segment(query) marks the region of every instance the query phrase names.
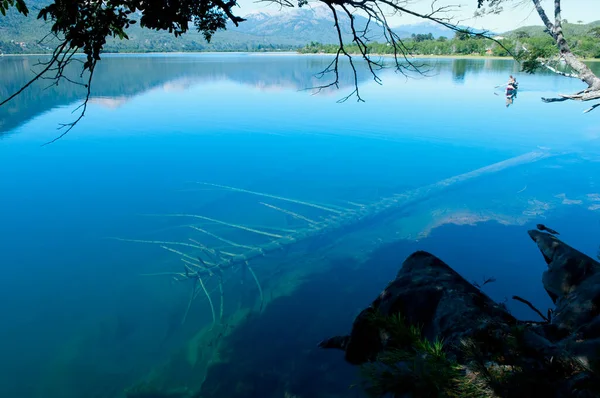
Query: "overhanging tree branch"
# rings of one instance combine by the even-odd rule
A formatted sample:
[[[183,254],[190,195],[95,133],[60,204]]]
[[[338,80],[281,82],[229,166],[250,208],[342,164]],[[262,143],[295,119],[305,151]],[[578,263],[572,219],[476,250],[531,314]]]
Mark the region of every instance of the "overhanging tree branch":
[[[581,77],[575,73],[570,73],[557,69],[549,64],[553,61],[559,61],[557,60],[546,60],[542,57],[536,57],[536,55],[525,47],[526,46],[522,45],[522,50],[527,53],[529,57],[534,58],[536,63],[542,66],[548,70],[554,73],[564,77],[575,78],[581,81]]]
[[[63,54],[64,50],[68,43],[64,41],[56,47],[49,61],[45,63],[45,67],[39,72],[29,81],[24,85],[17,91],[11,95],[7,99],[0,101],[0,106],[1,106],[13,99],[19,95],[34,83],[38,80],[45,76],[53,67],[58,61],[59,57]]]
[[[88,79],[87,84],[83,85],[86,87],[86,93],[85,98],[82,104],[73,111],[73,113],[81,109],[81,111],[79,115],[73,122],[64,124],[60,124],[59,130],[62,129],[66,129],[60,135],[49,141],[43,144],[42,146],[46,146],[55,142],[63,137],[74,128],[77,123],[84,117],[87,110],[87,106],[91,95],[91,84],[95,67],[95,63],[89,70],[89,75]]]
[[[16,92],[0,102],[0,106],[11,100],[40,79],[51,79],[55,85],[62,81],[86,86],[86,96],[80,108],[82,114],[72,123],[61,125],[66,130],[59,138],[71,130],[84,116],[91,93],[90,88],[94,69],[109,37],[128,39],[126,31],[132,24],[139,22],[142,27],[160,31],[167,31],[177,36],[188,32],[190,21],[209,41],[215,32],[226,28],[227,22],[231,21],[236,26],[245,20],[232,11],[238,0],[172,0],[165,2],[130,0],[55,0],[39,11],[38,18],[51,22],[51,35],[62,38],[42,70]],[[414,74],[422,76],[426,72],[425,65],[416,63],[411,57],[411,50],[392,28],[388,20],[389,15],[408,15],[433,22],[457,33],[489,39],[514,56],[501,42],[492,38],[488,32],[477,32],[460,26],[450,18],[457,6],[439,5],[436,0],[431,0],[430,11],[419,12],[411,8],[410,0],[319,0],[315,3],[325,4],[332,13],[338,40],[338,49],[332,62],[317,77],[333,74],[333,81],[316,87],[317,92],[326,88],[339,86],[340,56],[346,58],[354,75],[354,91],[339,101],[342,102],[355,95],[358,101],[362,101],[358,85],[357,64],[344,41],[353,42],[358,49],[358,55],[365,63],[375,82],[380,84],[381,80],[377,74],[382,69],[389,66],[408,77]],[[573,77],[577,76],[589,86],[585,91],[569,95],[561,95],[559,99],[544,99],[549,102],[568,100],[588,101],[600,98],[600,79],[582,62],[574,56],[565,39],[562,29],[561,0],[554,0],[554,24],[550,19],[541,4],[541,0],[532,0],[535,9],[558,47],[561,57],[576,73],[562,72],[546,63],[545,67],[564,76]],[[393,58],[390,64],[370,54],[370,31],[378,31],[388,45],[392,47]],[[64,74],[66,66],[72,62],[76,53],[83,53],[87,58],[82,64],[82,73],[90,72],[87,84],[76,82]],[[13,7],[26,16],[28,11],[24,0],[4,0],[0,5],[0,12],[5,13],[7,9]],[[297,4],[291,0],[263,0],[283,7],[306,6],[309,0],[297,0]],[[497,13],[502,2],[511,0],[476,0],[479,7],[487,2]],[[341,18],[348,18],[350,22],[350,31],[347,39],[342,31]],[[365,15],[368,21],[365,27],[356,26],[355,14]],[[138,20],[131,19],[132,14],[140,16]],[[592,106],[586,112],[596,108]]]
[[[79,116],[73,122],[60,125],[59,129],[66,129],[63,133],[46,144],[53,142],[67,134],[84,117],[91,94],[90,88],[96,64],[100,59],[107,38],[112,37],[123,39],[128,39],[126,31],[131,25],[139,22],[130,18],[135,13],[141,14],[139,21],[143,27],[156,30],[166,30],[178,36],[188,31],[190,21],[209,40],[217,30],[224,29],[229,19],[236,25],[245,20],[235,15],[232,10],[237,4],[236,0],[172,0],[167,3],[151,1],[140,2],[136,0],[56,0],[40,10],[37,18],[52,22],[50,34],[63,37],[62,41],[58,44],[47,62],[40,63],[44,67],[34,77],[16,92],[5,99],[0,99],[0,106],[13,99],[40,79],[53,80],[52,86],[64,81],[81,85],[87,89],[83,103],[74,111],[80,111]],[[75,53],[83,53],[87,58],[82,64],[80,76],[89,73],[87,83],[76,82],[65,74],[66,69],[74,59]],[[9,7],[15,6],[19,12],[27,16],[28,10],[23,0],[7,0],[0,3],[0,11],[3,15]]]
[[[564,36],[562,28],[561,5],[561,0],[554,0],[554,24],[551,23],[539,0],[532,0],[534,6],[538,14],[546,26],[549,34],[555,41],[559,51],[559,57],[570,67],[577,73],[571,73],[555,71],[555,72],[567,77],[576,77],[588,85],[587,89],[574,94],[568,95],[562,94],[557,98],[543,98],[544,102],[552,102],[568,100],[585,101],[590,101],[600,99],[600,79],[593,73],[591,69],[574,55]],[[543,60],[539,60],[541,66],[551,70]],[[583,112],[587,113],[596,108],[598,105],[594,105]]]
[[[348,59],[355,83],[354,90],[338,102],[344,102],[355,94],[358,101],[362,101],[358,85],[357,69],[352,56],[347,49],[340,23],[340,17],[349,18],[350,30],[346,42],[353,42],[358,50],[356,55],[364,61],[375,82],[381,84],[381,79],[378,75],[379,71],[387,67],[391,67],[397,72],[401,73],[406,77],[427,75],[426,65],[415,62],[411,57],[411,50],[402,39],[392,28],[388,20],[388,15],[409,15],[433,22],[457,33],[462,33],[472,37],[480,37],[493,41],[510,54],[513,54],[502,43],[490,36],[488,31],[476,32],[471,29],[461,27],[451,20],[453,12],[457,10],[458,6],[448,5],[438,5],[436,0],[432,0],[429,12],[418,12],[409,8],[410,2],[406,0],[319,0],[318,2],[328,7],[333,17],[338,40],[338,48],[334,54],[334,60],[322,71],[317,75],[318,79],[333,73],[332,82],[311,88],[317,92],[328,87],[338,87],[340,56]],[[381,58],[375,59],[375,55],[369,52],[367,33],[378,30],[381,36],[392,49],[392,63],[386,64]],[[367,17],[367,26],[361,29],[355,25],[354,14],[361,14]],[[281,7],[294,7],[290,0],[263,0],[263,2],[274,3]],[[307,2],[300,0],[298,6],[303,6]]]
[[[574,72],[561,71],[553,67],[549,64],[548,55],[540,51],[532,51],[524,50],[528,53],[525,62],[523,62],[524,69],[528,72],[532,72],[539,67],[543,67],[553,72],[566,77],[578,78],[588,86],[585,90],[572,94],[561,94],[556,98],[541,98],[545,102],[561,102],[567,100],[583,101],[583,102],[596,100],[600,99],[600,80],[587,65],[574,55],[564,35],[562,24],[563,24],[561,4],[561,0],[553,0],[554,24],[550,19],[542,4],[541,0],[531,0],[534,9],[546,27],[546,32],[552,37],[559,51],[559,58]],[[504,0],[487,0],[487,2],[497,4]],[[583,112],[588,113],[599,105],[594,105]],[[477,0],[480,9],[486,0]]]

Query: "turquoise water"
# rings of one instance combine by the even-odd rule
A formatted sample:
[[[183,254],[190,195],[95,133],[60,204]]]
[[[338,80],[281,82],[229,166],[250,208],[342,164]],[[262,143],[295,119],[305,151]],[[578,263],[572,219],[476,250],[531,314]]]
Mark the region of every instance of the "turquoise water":
[[[359,73],[362,102],[335,102],[352,91],[352,76],[343,73],[340,88],[315,95],[305,89],[320,83],[314,76],[330,62],[325,56],[204,54],[192,55],[106,56],[98,68],[87,115],[71,133],[50,146],[39,146],[57,135],[57,124],[71,121],[82,93],[66,83],[48,91],[37,85],[0,111],[0,247],[2,270],[0,301],[3,322],[0,331],[0,395],[19,397],[119,397],[124,389],[145,380],[164,388],[188,387],[210,397],[331,396],[347,396],[348,379],[337,375],[354,374],[337,353],[316,351],[315,345],[322,337],[346,332],[357,312],[371,301],[411,251],[424,248],[439,256],[472,281],[494,275],[498,281],[485,290],[498,301],[517,293],[544,308],[549,305],[539,282],[545,264],[524,232],[540,221],[560,231],[567,241],[592,256],[600,242],[600,126],[594,113],[581,115],[587,105],[575,103],[542,104],[539,97],[580,90],[582,83],[543,73],[533,76],[518,74],[518,66],[509,60],[429,60],[430,76],[411,79],[386,71],[380,87],[364,72]],[[231,327],[218,338],[195,335],[213,323],[207,301],[199,295],[183,327],[181,321],[189,293],[189,285],[170,283],[169,277],[141,277],[142,273],[182,270],[178,256],[155,245],[120,241],[112,238],[189,242],[190,237],[212,247],[224,245],[187,227],[192,224],[249,246],[263,244],[266,238],[192,218],[158,216],[166,214],[197,214],[266,231],[270,228],[302,229],[302,222],[258,203],[267,202],[313,218],[324,215],[314,208],[201,185],[206,182],[267,193],[339,209],[353,208],[348,202],[366,204],[540,149],[554,157],[489,174],[446,190],[366,225],[338,230],[316,243],[298,245],[286,256],[260,260],[254,268],[264,290],[265,308],[259,317],[258,290],[251,277],[232,273],[227,281],[224,314]],[[0,62],[2,97],[24,81],[35,58],[3,57]],[[518,96],[508,108],[501,90],[494,90],[510,73],[521,82]],[[219,344],[221,362],[206,368],[206,354]],[[527,309],[508,303],[517,316],[534,318]],[[218,311],[218,293],[212,296]]]

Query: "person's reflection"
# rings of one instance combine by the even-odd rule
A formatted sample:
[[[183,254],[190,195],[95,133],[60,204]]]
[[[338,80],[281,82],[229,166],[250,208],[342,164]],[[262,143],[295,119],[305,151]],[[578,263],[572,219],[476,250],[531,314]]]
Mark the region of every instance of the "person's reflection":
[[[509,85],[506,89],[505,98],[506,96],[506,107],[508,107],[513,104],[514,100],[517,96],[517,89]]]

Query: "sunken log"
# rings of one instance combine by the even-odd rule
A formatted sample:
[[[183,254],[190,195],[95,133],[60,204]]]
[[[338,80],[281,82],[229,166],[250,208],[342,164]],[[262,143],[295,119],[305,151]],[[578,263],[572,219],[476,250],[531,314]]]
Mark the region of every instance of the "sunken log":
[[[596,371],[600,358],[600,263],[573,248],[548,233],[533,230],[528,233],[537,244],[549,267],[542,275],[543,285],[556,306],[542,322],[522,321],[512,316],[504,305],[497,303],[434,255],[421,251],[412,254],[405,260],[396,276],[373,302],[356,317],[349,335],[336,336],[322,341],[319,347],[344,350],[346,362],[364,367],[370,366],[365,386],[374,396],[423,396],[431,394],[432,382],[418,384],[417,380],[430,380],[432,371],[438,377],[447,377],[446,383],[440,382],[434,388],[447,388],[435,391],[435,396],[472,396],[527,397],[533,396],[570,397],[600,396],[600,380]],[[419,338],[432,344],[409,343],[397,329],[402,327],[419,330]],[[442,355],[443,361],[434,362],[439,369],[414,364],[431,355]],[[443,344],[443,355],[429,348],[436,342]],[[448,372],[439,371],[440,366],[447,366]],[[519,300],[533,307],[527,300],[515,297]],[[391,320],[402,319],[402,325]],[[395,377],[403,382],[390,382]]]

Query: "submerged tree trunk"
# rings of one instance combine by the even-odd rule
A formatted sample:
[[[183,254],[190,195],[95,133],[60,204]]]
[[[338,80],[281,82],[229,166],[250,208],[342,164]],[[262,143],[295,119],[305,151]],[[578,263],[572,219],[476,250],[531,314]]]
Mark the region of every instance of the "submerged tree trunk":
[[[529,231],[530,237],[536,242],[548,265],[541,282],[556,306],[541,323],[516,320],[502,304],[496,303],[435,256],[421,251],[414,253],[405,260],[396,277],[370,305],[356,317],[350,335],[338,336],[322,341],[319,347],[344,349],[346,360],[353,364],[372,364],[365,385],[378,395],[389,394],[396,396],[426,396],[432,387],[441,388],[441,396],[562,397],[577,397],[598,396],[600,382],[594,371],[600,357],[600,263],[567,245],[554,236],[544,232]],[[406,330],[420,330],[420,337],[430,345],[412,340],[412,346],[407,348]],[[428,357],[443,358],[442,362],[428,362],[429,366],[415,364]],[[443,354],[430,348],[443,340]],[[527,300],[516,298],[528,304]]]

